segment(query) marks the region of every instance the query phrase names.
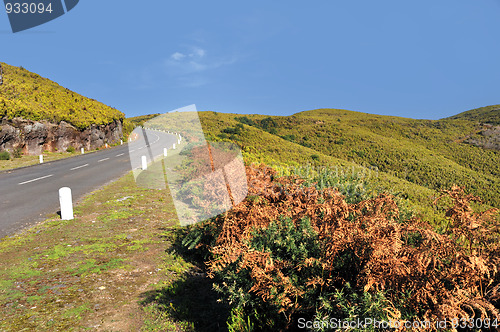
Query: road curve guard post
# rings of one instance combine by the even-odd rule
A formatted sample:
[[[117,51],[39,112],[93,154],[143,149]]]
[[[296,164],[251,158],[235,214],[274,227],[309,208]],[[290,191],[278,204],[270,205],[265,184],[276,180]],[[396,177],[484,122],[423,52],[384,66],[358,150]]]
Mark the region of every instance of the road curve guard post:
[[[176,145],[174,142],[172,148],[173,149],[175,150],[176,149]]]
[[[168,151],[167,153],[167,148],[164,148],[163,151],[164,157],[167,157]]]
[[[59,189],[59,196],[61,215],[61,219],[64,220],[70,220],[74,219],[73,210],[72,196],[71,189],[68,187],[63,187]]]
[[[146,156],[142,156],[141,158],[142,166],[142,170],[147,170],[147,160]]]
[[[84,148],[82,146],[81,150],[81,154],[84,154],[85,152]]]
[[[39,158],[39,163],[43,163],[44,162],[43,157],[43,155],[40,155]]]

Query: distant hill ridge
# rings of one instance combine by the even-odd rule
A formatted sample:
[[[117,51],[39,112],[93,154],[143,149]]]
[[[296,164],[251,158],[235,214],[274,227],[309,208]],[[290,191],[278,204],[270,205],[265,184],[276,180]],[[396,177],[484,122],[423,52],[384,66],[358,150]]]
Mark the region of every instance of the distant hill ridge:
[[[487,106],[474,109],[464,112],[458,114],[450,117],[447,119],[460,119],[467,120],[494,125],[500,125],[500,105],[490,105],[492,106]]]

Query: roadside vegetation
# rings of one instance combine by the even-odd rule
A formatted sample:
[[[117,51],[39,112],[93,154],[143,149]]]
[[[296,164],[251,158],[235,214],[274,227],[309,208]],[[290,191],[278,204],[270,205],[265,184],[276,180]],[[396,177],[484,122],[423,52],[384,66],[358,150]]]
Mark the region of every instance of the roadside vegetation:
[[[208,272],[222,298],[232,309],[227,323],[230,331],[294,330],[299,326],[299,319],[322,322],[374,319],[381,321],[405,322],[424,321],[435,322],[453,318],[463,322],[472,319],[495,322],[489,329],[494,331],[500,324],[500,275],[497,268],[500,263],[499,226],[496,209],[485,209],[475,205],[479,212],[474,212],[471,205],[481,200],[456,186],[446,191],[435,201],[445,209],[448,222],[445,229],[438,231],[424,220],[416,218],[390,194],[372,192],[361,179],[335,177],[333,172],[323,170],[308,178],[302,178],[300,170],[291,176],[280,177],[276,170],[263,166],[246,168],[250,184],[248,199],[225,214],[191,227],[183,237],[182,244],[204,258]],[[373,325],[360,330],[379,331]],[[325,326],[316,330],[336,330]],[[423,330],[439,330],[434,326]]]

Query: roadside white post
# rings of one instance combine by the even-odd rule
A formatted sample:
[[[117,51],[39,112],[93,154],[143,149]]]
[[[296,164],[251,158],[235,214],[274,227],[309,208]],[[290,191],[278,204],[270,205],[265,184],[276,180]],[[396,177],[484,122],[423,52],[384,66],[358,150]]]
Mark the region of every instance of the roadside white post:
[[[81,154],[84,154],[85,152],[84,148],[82,146],[81,150]]]
[[[174,142],[172,149],[176,149],[176,144]]]
[[[108,148],[108,144],[106,142],[105,147],[106,148]]]
[[[141,160],[142,162],[142,170],[147,170],[147,161],[146,156],[142,156]]]
[[[40,155],[39,158],[39,163],[43,163],[43,155]]]
[[[63,187],[59,189],[59,195],[61,214],[61,219],[64,220],[70,220],[74,219],[73,212],[72,196],[71,189],[68,187]]]
[[[123,140],[120,140],[120,145],[123,145]]]
[[[163,151],[164,157],[167,157],[167,148],[164,148]]]

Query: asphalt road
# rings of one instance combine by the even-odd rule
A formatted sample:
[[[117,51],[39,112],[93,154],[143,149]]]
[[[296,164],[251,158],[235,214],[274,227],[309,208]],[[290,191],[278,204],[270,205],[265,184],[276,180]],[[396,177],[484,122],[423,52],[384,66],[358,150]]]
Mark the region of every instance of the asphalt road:
[[[146,155],[148,162],[163,154],[163,148],[171,148],[173,144],[178,142],[175,135],[153,130],[138,129],[133,131],[139,135],[137,140],[120,146],[74,157],[0,173],[0,238],[13,233],[28,226],[45,219],[47,214],[59,212],[59,197],[58,192],[61,187],[71,187],[74,202],[106,183],[122,176],[133,169],[141,167],[141,157]]]

